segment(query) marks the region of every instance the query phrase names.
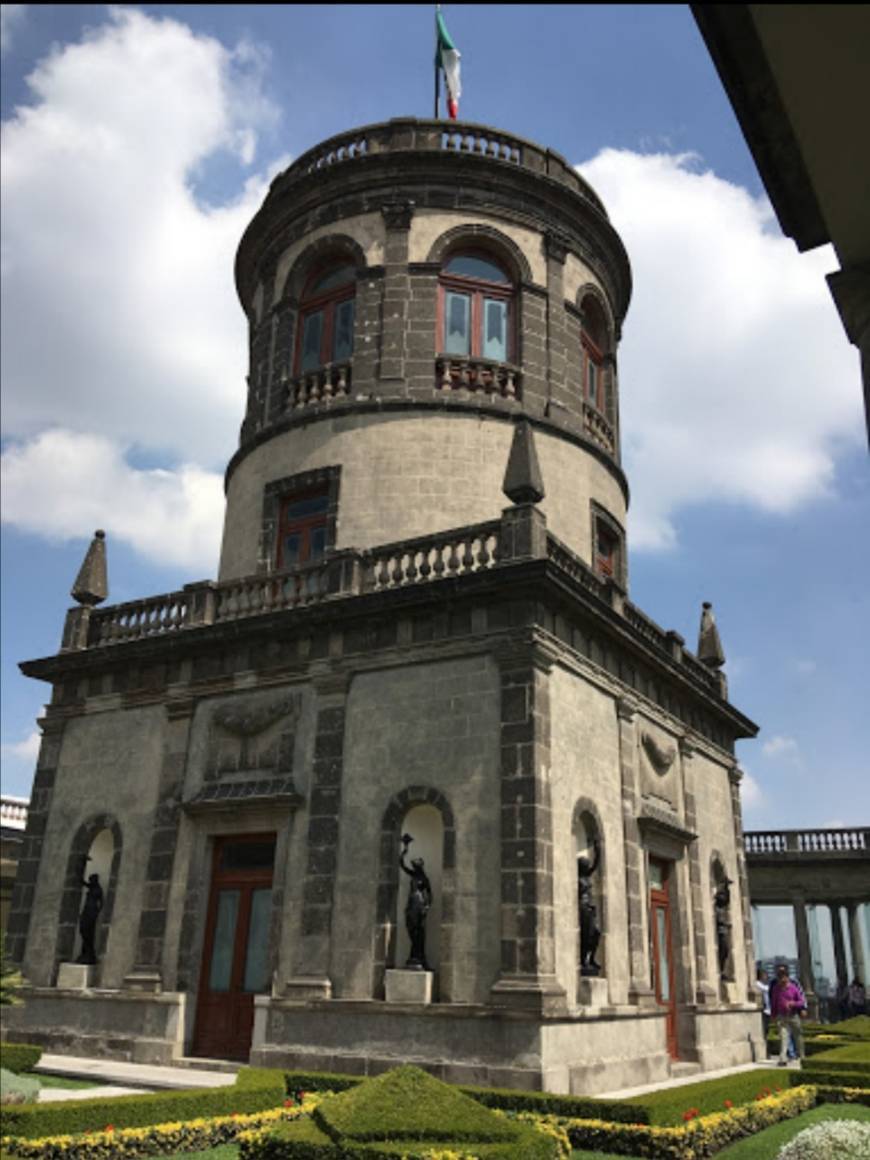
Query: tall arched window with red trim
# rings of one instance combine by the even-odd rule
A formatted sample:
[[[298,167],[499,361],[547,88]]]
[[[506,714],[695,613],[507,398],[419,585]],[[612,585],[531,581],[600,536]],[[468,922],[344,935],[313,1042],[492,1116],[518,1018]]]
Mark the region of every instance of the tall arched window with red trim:
[[[582,302],[581,311],[582,378],[584,399],[603,414],[606,406],[605,389],[605,362],[608,344],[608,331],[606,319],[602,307],[593,295],[586,295]]]
[[[354,306],[356,286],[356,268],[346,261],[336,261],[326,267],[320,267],[307,281],[300,302],[298,333],[296,347],[295,374],[306,373],[325,365],[347,362],[353,354]]]
[[[515,298],[513,283],[508,273],[493,257],[485,253],[471,250],[455,253],[447,259],[439,276],[438,353],[454,357],[466,357],[495,362],[510,362],[514,360]]]

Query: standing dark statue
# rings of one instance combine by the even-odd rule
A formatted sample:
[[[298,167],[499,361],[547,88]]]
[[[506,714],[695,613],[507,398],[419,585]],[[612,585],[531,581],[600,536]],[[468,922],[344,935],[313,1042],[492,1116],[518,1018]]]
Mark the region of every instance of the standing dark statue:
[[[403,834],[402,839],[403,846],[400,856],[400,867],[411,879],[405,912],[406,926],[410,941],[410,954],[406,964],[407,968],[417,970],[429,970],[425,954],[425,925],[427,916],[432,904],[432,894],[431,885],[424,869],[424,862],[422,858],[414,858],[409,868],[405,860],[408,848],[413,839],[409,834]]]
[[[581,976],[599,976],[602,967],[595,958],[601,935],[601,931],[597,921],[597,908],[594,900],[591,879],[592,874],[597,870],[600,860],[600,843],[596,837],[593,842],[594,857],[591,863],[586,857],[580,856],[577,860],[579,917],[580,923]]]
[[[85,871],[83,866],[81,884],[87,891],[79,919],[79,931],[81,938],[81,951],[76,963],[87,965],[95,965],[97,961],[95,945],[95,936],[98,917],[103,907],[104,897],[98,874],[92,873],[85,882],[83,876]]]
[[[715,922],[719,974],[721,979],[726,979],[728,963],[731,950],[730,895],[731,880],[726,877],[719,885],[714,894]]]

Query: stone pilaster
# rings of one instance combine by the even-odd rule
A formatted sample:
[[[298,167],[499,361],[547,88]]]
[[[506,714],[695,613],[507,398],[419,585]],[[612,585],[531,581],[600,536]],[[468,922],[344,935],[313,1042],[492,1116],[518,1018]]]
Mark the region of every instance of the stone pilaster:
[[[27,820],[6,929],[6,953],[11,962],[27,966],[25,954],[36,885],[41,864],[44,835],[51,806],[64,728],[67,720],[49,714],[38,721],[42,736],[27,816]]]
[[[867,981],[865,960],[859,911],[856,903],[850,902],[847,906],[851,955],[853,968],[853,975],[861,980],[867,986]]]
[[[805,901],[803,896],[795,896],[792,903],[797,943],[800,981],[808,1001],[814,997],[815,985],[812,958],[812,953]]]
[[[746,966],[746,992],[748,1001],[755,1005],[758,993],[754,986],[755,976],[755,963],[750,901],[742,821],[742,810],[740,796],[740,783],[743,775],[738,766],[734,765],[728,771],[731,799],[739,896],[742,921],[742,933]],[[732,960],[736,962],[736,956],[732,947]],[[736,930],[732,925],[732,938]],[[731,911],[733,916],[733,901]]]
[[[313,685],[318,698],[312,774],[308,804],[307,859],[302,896],[301,930],[293,961],[293,974],[284,985],[288,997],[302,999],[331,997],[330,963],[333,907],[338,854],[347,694],[349,686],[349,674],[325,672],[314,677]]]
[[[650,969],[646,936],[646,922],[645,887],[641,838],[637,820],[639,811],[639,795],[638,791],[636,702],[626,697],[616,699],[618,723],[623,815],[623,837],[626,890],[629,970],[629,1002],[646,1006],[654,1004],[654,994],[649,981]]]
[[[159,992],[163,986],[163,952],[169,896],[178,835],[190,730],[196,703],[191,697],[167,702],[167,724],[163,762],[158,787],[158,798],[154,814],[133,968],[124,979],[124,986],[132,989]]]
[[[557,233],[549,232],[545,235],[545,247],[548,291],[547,310],[548,396],[564,409],[569,406],[567,375],[568,360],[567,355],[568,328],[564,300],[564,265],[568,249],[567,240]],[[580,390],[579,384],[575,384],[575,390]]]
[[[406,339],[410,290],[410,277],[408,269],[408,238],[414,206],[409,201],[383,205],[382,212],[386,229],[384,257],[385,267],[380,363],[378,377],[381,382],[390,381],[395,385],[405,381]]]
[[[717,989],[711,984],[706,931],[707,909],[699,851],[697,841],[688,844],[688,870],[689,874],[695,966],[695,1003],[706,1006],[716,1003],[718,995]],[[696,748],[686,736],[679,741],[682,766],[686,829],[697,833],[697,816],[693,758]]]
[[[549,1014],[565,1012],[567,996],[555,977],[554,907],[551,791],[550,784],[550,702],[549,679],[554,659],[542,643],[533,639],[505,649],[496,656],[501,672],[501,974],[490,995],[494,1004]]]

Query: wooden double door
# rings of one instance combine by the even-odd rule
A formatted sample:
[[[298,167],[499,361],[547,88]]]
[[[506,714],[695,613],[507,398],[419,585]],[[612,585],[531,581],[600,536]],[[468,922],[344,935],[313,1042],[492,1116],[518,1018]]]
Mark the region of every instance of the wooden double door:
[[[666,1011],[666,1035],[667,1049],[672,1059],[678,1059],[677,1042],[677,1013],[675,987],[675,977],[671,925],[671,902],[670,893],[671,863],[651,858],[649,863],[651,956],[653,965],[653,982],[656,1000]]]
[[[269,944],[272,910],[272,887],[276,835],[272,833],[217,838],[213,853],[211,883],[198,995],[193,1054],[206,1057],[246,1060],[250,1052],[254,1011],[254,995],[268,991],[270,981]]]

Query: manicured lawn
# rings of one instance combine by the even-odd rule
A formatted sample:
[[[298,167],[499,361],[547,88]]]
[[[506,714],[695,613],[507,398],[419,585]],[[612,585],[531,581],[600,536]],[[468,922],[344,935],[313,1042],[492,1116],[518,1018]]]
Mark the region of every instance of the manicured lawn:
[[[717,1153],[717,1160],[773,1160],[780,1148],[802,1130],[819,1122],[829,1120],[857,1119],[870,1123],[870,1109],[862,1106],[823,1104],[791,1120],[781,1122],[751,1137],[733,1144]]]
[[[630,1103],[643,1105],[649,1109],[652,1125],[682,1125],[683,1113],[690,1108],[697,1108],[701,1115],[725,1110],[725,1101],[730,1100],[735,1106],[752,1102],[758,1094],[766,1089],[774,1093],[778,1087],[785,1092],[790,1088],[786,1069],[755,1069],[720,1078],[669,1088],[631,1098]]]
[[[95,1081],[71,1077],[38,1073],[32,1073],[34,1077],[39,1080],[41,1087],[46,1088],[75,1089],[85,1089],[99,1086],[103,1086]]]
[[[195,1153],[182,1153],[172,1154],[162,1160],[237,1160],[239,1149],[237,1144],[226,1144]]]

